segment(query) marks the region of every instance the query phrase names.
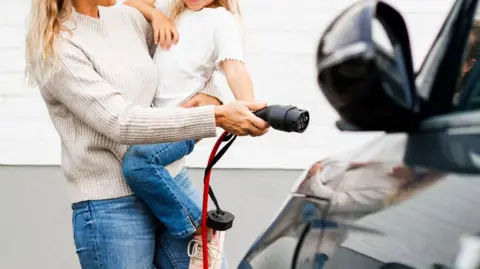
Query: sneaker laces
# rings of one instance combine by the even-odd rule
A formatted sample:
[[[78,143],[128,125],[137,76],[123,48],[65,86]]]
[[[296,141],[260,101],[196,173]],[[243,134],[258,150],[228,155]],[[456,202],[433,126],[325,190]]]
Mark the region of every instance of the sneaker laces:
[[[189,242],[188,249],[188,255],[190,258],[203,261],[202,243],[201,240],[193,239]],[[213,246],[209,243],[207,247],[208,249],[208,253],[209,265],[211,260],[221,261],[222,255],[221,251],[217,248]],[[219,254],[217,255],[212,255],[214,254]]]

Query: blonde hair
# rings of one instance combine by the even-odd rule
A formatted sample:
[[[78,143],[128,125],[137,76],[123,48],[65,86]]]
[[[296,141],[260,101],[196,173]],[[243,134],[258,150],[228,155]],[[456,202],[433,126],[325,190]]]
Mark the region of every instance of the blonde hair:
[[[241,13],[239,4],[238,0],[213,0],[213,4],[217,6],[223,7],[235,15],[239,17],[241,16]],[[170,7],[169,15],[170,19],[175,20],[186,8],[186,4],[185,6],[184,0],[174,0],[171,6]]]
[[[61,33],[72,33],[65,25],[65,22],[68,21],[73,12],[73,7],[72,0],[32,0],[32,5],[30,13],[28,17],[27,25],[26,46],[26,75],[30,86],[38,85],[42,81],[46,81],[58,67],[56,45],[59,38],[63,38]]]

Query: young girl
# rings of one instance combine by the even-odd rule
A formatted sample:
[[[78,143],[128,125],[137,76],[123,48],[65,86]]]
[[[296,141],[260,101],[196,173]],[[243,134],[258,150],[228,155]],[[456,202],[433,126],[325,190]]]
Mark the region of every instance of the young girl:
[[[156,107],[182,106],[212,78],[214,73],[221,72],[225,74],[228,84],[237,100],[254,100],[253,87],[250,77],[243,63],[243,51],[241,31],[238,19],[239,13],[236,0],[164,0],[156,1],[154,9],[153,1],[129,0],[124,3],[139,10],[153,24],[155,42],[161,41],[154,55],[154,60],[161,75],[154,101]],[[182,191],[164,166],[175,165],[192,151],[196,141],[189,140],[174,143],[132,146],[125,155],[123,162],[123,171],[125,179],[134,192],[150,207],[156,216],[174,236],[185,238],[193,236],[187,251],[190,257],[190,268],[203,268],[201,234],[201,209],[198,197],[190,197]],[[210,230],[209,243],[210,263],[209,268],[221,268],[223,261],[223,247],[224,233]],[[221,76],[219,80],[213,78],[215,83],[222,83]]]

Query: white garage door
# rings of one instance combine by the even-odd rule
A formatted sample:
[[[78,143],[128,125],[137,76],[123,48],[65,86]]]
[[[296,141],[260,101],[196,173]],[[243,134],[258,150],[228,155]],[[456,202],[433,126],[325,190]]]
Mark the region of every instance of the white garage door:
[[[315,80],[314,59],[317,43],[323,30],[339,11],[354,2],[351,0],[241,0],[244,12],[247,35],[247,64],[253,78],[258,98],[267,101],[271,104],[292,104],[310,110],[312,121],[308,131],[302,135],[281,133],[273,130],[262,138],[240,138],[217,166],[232,168],[276,168],[291,169],[304,168],[314,161],[336,152],[358,145],[371,138],[372,134],[339,134],[333,124],[337,116],[319,93]],[[28,88],[24,81],[24,40],[25,28],[24,21],[30,5],[28,0],[11,1],[0,10],[0,164],[59,164],[60,156],[60,142],[51,124],[43,103],[36,89]],[[410,30],[415,64],[417,68],[434,38],[445,16],[454,0],[390,0],[404,15]],[[189,166],[199,167],[204,166],[214,139],[206,139],[200,143],[188,159]]]

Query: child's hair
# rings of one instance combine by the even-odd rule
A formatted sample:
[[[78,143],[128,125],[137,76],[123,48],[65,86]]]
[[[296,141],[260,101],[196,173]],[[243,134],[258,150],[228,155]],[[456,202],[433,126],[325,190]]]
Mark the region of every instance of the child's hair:
[[[214,0],[213,4],[218,6],[223,7],[232,13],[237,16],[240,16],[241,14],[240,8],[238,0]],[[186,8],[186,4],[185,6],[184,0],[174,0],[171,6],[170,7],[170,13],[169,15],[170,19],[175,20]]]

